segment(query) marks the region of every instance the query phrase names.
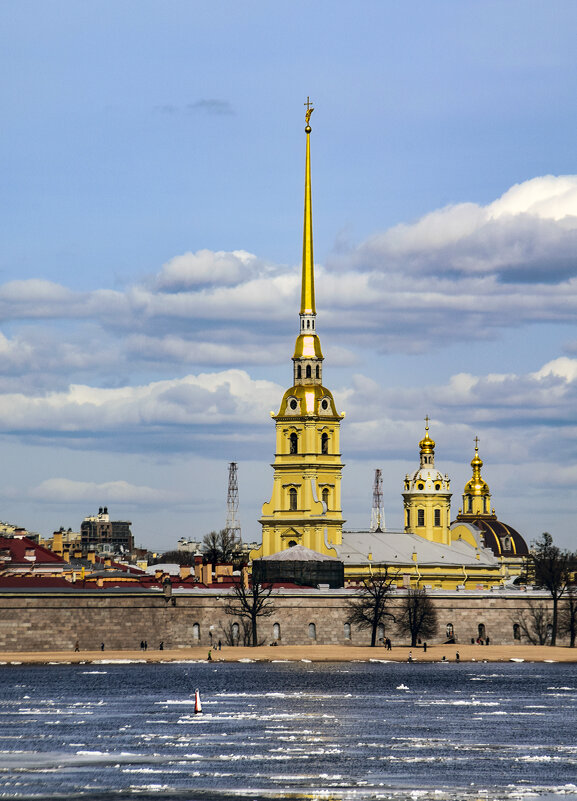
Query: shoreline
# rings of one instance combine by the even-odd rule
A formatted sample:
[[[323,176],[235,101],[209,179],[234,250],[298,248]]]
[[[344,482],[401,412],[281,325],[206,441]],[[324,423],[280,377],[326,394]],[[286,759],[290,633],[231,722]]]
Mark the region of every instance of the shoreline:
[[[384,647],[320,645],[237,647],[223,646],[222,650],[212,649],[212,662],[236,662],[249,660],[256,662],[326,662],[407,662],[411,651],[413,663],[438,662],[445,660],[455,664],[458,651],[461,663],[480,662],[508,662],[512,661],[573,663],[577,662],[577,649],[565,646],[503,645],[446,645],[432,644],[425,653],[422,647],[397,646],[388,652]],[[0,666],[23,664],[60,664],[123,663],[157,663],[191,661],[196,662],[207,662],[209,648],[196,646],[192,648],[133,650],[47,651],[22,652],[12,651],[0,652]]]

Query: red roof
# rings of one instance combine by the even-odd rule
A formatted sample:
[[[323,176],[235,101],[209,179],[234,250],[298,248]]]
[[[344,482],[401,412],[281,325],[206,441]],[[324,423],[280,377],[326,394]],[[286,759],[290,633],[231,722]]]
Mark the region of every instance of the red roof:
[[[3,537],[0,537],[0,552],[9,550],[11,559],[6,563],[31,564],[45,564],[64,563],[63,559],[55,553],[26,537]],[[26,558],[26,551],[33,551],[35,558],[34,560]]]

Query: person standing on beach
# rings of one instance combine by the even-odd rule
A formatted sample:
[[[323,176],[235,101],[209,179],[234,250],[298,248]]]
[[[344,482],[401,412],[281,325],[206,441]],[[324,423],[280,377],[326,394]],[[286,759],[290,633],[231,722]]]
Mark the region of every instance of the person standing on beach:
[[[460,661],[460,656],[459,652],[456,652],[456,662],[459,663]]]

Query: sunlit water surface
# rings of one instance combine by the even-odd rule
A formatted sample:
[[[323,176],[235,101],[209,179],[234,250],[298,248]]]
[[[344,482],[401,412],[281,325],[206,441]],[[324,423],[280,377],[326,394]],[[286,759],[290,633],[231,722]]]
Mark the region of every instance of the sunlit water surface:
[[[320,664],[302,662],[118,664],[0,666],[0,797],[47,799],[73,798],[208,799],[329,799],[348,801],[371,799],[435,799],[439,801],[577,797],[577,669],[574,665],[513,663],[410,664],[381,662]],[[194,688],[200,688],[204,714],[194,715]]]

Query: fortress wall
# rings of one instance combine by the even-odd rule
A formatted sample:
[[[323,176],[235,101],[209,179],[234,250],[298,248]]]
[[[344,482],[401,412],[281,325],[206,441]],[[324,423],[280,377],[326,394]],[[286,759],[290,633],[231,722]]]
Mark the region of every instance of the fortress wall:
[[[235,620],[224,613],[225,595],[199,591],[165,597],[158,593],[116,593],[104,590],[94,593],[73,590],[66,592],[0,592],[0,650],[72,650],[78,639],[81,650],[98,648],[103,641],[107,649],[138,649],[141,640],[147,640],[150,648],[157,648],[162,640],[166,648],[183,648],[199,644],[208,647],[220,639],[226,644],[225,629]],[[352,628],[350,640],[345,637],[345,624],[349,611],[346,597],[341,593],[302,591],[274,597],[274,614],[259,620],[259,639],[267,643],[273,642],[273,625],[279,624],[282,644],[310,644],[366,645],[370,643],[370,632]],[[492,644],[513,644],[513,617],[518,610],[527,608],[527,599],[551,606],[550,598],[544,594],[519,592],[514,595],[501,593],[431,594],[438,611],[439,634],[429,642],[445,642],[447,624],[451,623],[458,643],[467,643],[478,637],[478,624],[483,623]],[[385,632],[395,644],[407,644],[388,623]],[[199,625],[200,639],[194,639],[194,623]],[[310,623],[315,625],[316,641],[310,637]]]

